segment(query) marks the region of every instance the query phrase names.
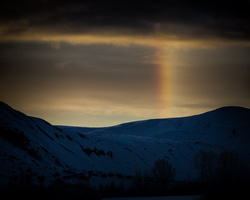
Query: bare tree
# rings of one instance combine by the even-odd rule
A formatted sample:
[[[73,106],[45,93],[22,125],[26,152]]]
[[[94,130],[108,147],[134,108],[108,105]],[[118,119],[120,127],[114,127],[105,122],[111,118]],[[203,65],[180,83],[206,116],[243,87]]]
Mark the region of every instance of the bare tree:
[[[202,182],[208,182],[214,176],[216,167],[216,155],[212,152],[207,152],[203,150],[201,150],[195,154],[194,162],[194,166],[198,169],[199,175],[200,178]]]
[[[155,161],[154,166],[152,169],[152,173],[153,177],[154,177],[160,180],[160,182],[164,185],[166,185],[169,181],[174,179],[176,172],[175,173],[175,169],[166,159],[163,159]]]
[[[239,180],[243,179],[248,178],[248,174],[249,168],[247,165],[240,157],[237,153],[230,151],[223,151],[219,156],[218,162],[217,177],[222,180],[225,181]]]
[[[240,196],[245,197],[248,193],[248,189],[246,186],[249,182],[250,178],[249,177],[249,166],[237,153],[230,151],[224,151],[217,156],[211,152],[199,151],[195,156],[194,161],[194,165],[199,171],[200,178],[203,182],[203,188],[206,194],[206,198],[211,199],[227,199],[231,198],[235,199],[239,199]]]

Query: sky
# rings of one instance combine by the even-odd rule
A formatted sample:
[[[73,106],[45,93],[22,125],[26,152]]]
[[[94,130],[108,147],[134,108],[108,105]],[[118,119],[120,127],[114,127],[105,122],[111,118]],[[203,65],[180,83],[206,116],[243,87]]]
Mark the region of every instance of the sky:
[[[35,0],[2,0],[0,4],[0,100],[29,115],[42,118],[53,124],[62,125],[94,127],[109,126],[126,122],[156,118],[183,117],[203,113],[224,106],[240,106],[250,108],[250,0],[206,0],[202,1],[166,0],[121,1],[107,0]]]

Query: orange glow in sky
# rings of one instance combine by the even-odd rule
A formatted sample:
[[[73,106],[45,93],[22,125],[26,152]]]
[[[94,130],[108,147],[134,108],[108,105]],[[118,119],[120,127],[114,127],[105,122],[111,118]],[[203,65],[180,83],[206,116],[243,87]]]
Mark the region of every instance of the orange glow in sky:
[[[187,1],[145,1],[143,5],[128,1],[106,3],[83,1],[57,1],[52,4],[48,1],[27,1],[15,4],[5,1],[0,9],[0,100],[29,115],[43,118],[53,124],[59,124],[81,126],[108,126],[130,121],[154,118],[179,117],[197,114],[223,106],[237,106],[250,107],[250,94],[249,89],[250,71],[249,8],[250,1],[242,1],[228,2],[227,9],[222,9],[225,5],[214,1],[204,1],[201,5],[197,2]],[[241,9],[240,16],[234,12],[237,5]],[[224,10],[218,14],[219,9]]]

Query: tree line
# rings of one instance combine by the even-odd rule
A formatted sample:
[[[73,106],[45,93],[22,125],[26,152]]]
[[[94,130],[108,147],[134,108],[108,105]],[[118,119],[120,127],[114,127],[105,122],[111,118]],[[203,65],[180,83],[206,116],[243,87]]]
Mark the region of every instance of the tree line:
[[[248,190],[247,188],[250,182],[250,173],[249,164],[245,161],[236,153],[232,151],[223,151],[218,155],[210,151],[207,152],[202,150],[195,154],[194,161],[194,166],[198,171],[198,179],[200,190],[205,199],[228,199],[226,198],[235,199],[233,198],[239,199],[239,197],[244,197],[248,196],[247,192]]]
[[[23,183],[21,187],[12,183],[11,187],[7,190],[0,190],[0,193],[7,195],[20,193],[19,194],[27,199],[28,194],[31,200],[35,195],[35,193],[45,197],[46,196],[60,197],[62,199],[66,199],[69,197],[72,199],[100,199],[104,197],[125,196],[148,196],[183,195],[203,195],[205,200],[216,199],[234,198],[239,199],[240,196],[248,195],[246,187],[250,184],[250,177],[249,166],[237,153],[229,151],[224,151],[219,154],[215,154],[214,152],[201,150],[194,155],[193,162],[193,170],[197,171],[197,177],[188,181],[176,181],[175,178],[177,172],[168,159],[162,159],[156,160],[153,165],[149,170],[145,170],[137,169],[134,176],[107,176],[102,178],[110,178],[115,180],[119,179],[121,183],[117,184],[113,180],[110,185],[106,185],[98,188],[91,187],[88,183],[88,180],[84,180],[84,183],[77,183],[71,184],[59,178],[47,187],[42,186],[44,179],[40,179],[40,186],[35,186],[29,183],[27,188]],[[132,182],[131,186],[124,185],[123,180],[128,179]]]

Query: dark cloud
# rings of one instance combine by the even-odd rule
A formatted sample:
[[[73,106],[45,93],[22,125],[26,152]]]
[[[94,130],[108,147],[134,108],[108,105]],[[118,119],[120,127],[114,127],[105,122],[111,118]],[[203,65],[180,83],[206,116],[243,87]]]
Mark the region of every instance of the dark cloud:
[[[9,24],[7,31],[14,34],[24,31],[32,27],[38,27],[47,31],[55,31],[81,33],[92,32],[97,32],[101,30],[107,30],[111,29],[124,34],[138,33],[143,34],[155,33],[157,25],[161,27],[158,31],[167,34],[174,34],[184,38],[201,37],[218,37],[234,39],[249,39],[250,35],[250,29],[249,25],[250,19],[250,2],[246,0],[220,0],[222,1],[210,0],[201,1],[193,0],[189,1],[179,0],[175,1],[171,0],[163,0],[125,1],[101,0],[97,1],[91,0],[80,1],[76,0],[66,1],[61,0],[55,1],[52,0],[24,1],[9,0],[1,2],[0,15],[0,21],[2,25]]]

